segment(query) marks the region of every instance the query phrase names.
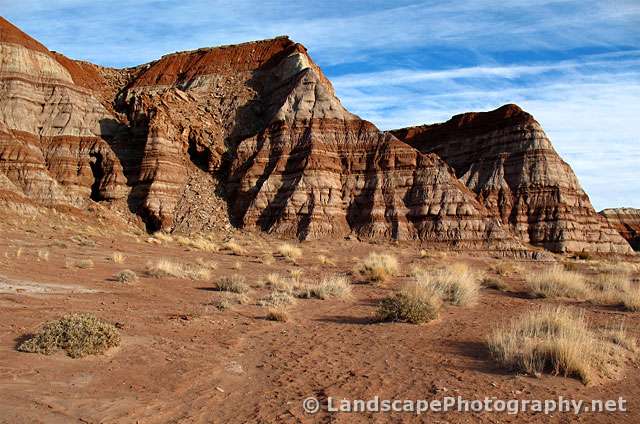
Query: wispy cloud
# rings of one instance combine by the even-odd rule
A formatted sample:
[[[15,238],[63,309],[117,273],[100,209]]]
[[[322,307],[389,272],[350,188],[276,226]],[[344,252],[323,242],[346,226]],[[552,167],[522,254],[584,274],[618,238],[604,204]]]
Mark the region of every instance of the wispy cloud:
[[[356,0],[299,1],[141,0],[134,2],[122,0],[60,0],[53,2],[34,0],[0,0],[0,9],[5,16],[49,47],[73,57],[111,66],[129,66],[151,61],[169,52],[271,37],[286,34],[305,45],[330,78],[345,106],[384,129],[447,120],[451,115],[471,110],[488,110],[506,103],[518,103],[539,120],[564,158],[572,165],[597,208],[619,205],[640,207],[637,163],[640,157],[637,121],[640,111],[640,4],[635,0],[600,1],[596,0],[511,0],[414,1]]]

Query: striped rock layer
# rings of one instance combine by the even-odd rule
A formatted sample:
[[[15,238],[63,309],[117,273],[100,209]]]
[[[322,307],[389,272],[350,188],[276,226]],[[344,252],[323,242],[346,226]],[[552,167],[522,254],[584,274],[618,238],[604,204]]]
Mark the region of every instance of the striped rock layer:
[[[640,209],[634,208],[613,208],[609,209],[605,209],[600,212],[600,215],[604,216],[611,225],[629,242],[633,249],[637,251],[640,250]]]
[[[533,117],[515,105],[506,105],[491,112],[469,113],[455,116],[446,123],[414,127],[391,131],[395,136],[424,153],[435,153],[450,165],[455,171],[457,178],[473,191],[480,202],[522,241],[554,251],[561,252],[591,251],[628,253],[630,248],[628,244],[608,222],[595,212],[587,195],[581,187],[570,166],[562,160],[539,124]]]
[[[479,170],[464,177],[451,158],[385,132],[344,109],[330,83],[302,46],[284,37],[250,43],[171,54],[149,64],[118,70],[75,61],[50,51],[4,20],[0,22],[0,200],[49,205],[61,204],[82,208],[98,201],[116,212],[137,217],[151,230],[198,232],[229,225],[302,239],[354,236],[372,239],[418,240],[450,248],[528,252],[530,242],[554,250],[579,250],[624,251],[621,237],[604,239],[604,220],[597,217],[566,163],[543,154],[528,157],[529,162],[543,161],[536,179],[560,181],[563,187],[579,187],[575,192],[540,189],[530,195],[542,200],[560,196],[582,216],[567,215],[558,208],[538,211],[539,225],[528,219],[509,220],[510,212],[522,207],[518,196],[505,195],[511,177],[506,167],[492,179],[499,191],[480,196],[480,185],[489,186]],[[553,151],[539,126],[514,142],[524,146],[534,134]],[[503,127],[492,129],[497,137],[506,138]]]

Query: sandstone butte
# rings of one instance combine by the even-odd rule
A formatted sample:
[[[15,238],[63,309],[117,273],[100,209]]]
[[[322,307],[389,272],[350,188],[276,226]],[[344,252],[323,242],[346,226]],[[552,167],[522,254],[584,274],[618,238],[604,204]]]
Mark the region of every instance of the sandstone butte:
[[[343,108],[331,84],[303,46],[285,37],[167,55],[156,61],[133,68],[112,69],[70,59],[48,49],[0,17],[0,200],[6,210],[23,211],[32,208],[89,208],[97,203],[111,213],[143,225],[151,232],[160,230],[193,233],[231,226],[300,240],[351,236],[363,239],[419,240],[423,245],[451,249],[489,250],[534,257],[543,248],[555,252],[632,253],[629,244],[617,231],[621,226],[596,213],[570,167],[558,156],[539,124],[516,105],[508,105],[491,112],[462,114],[445,123],[384,132]]]
[[[614,208],[610,209],[605,209],[599,213],[606,218],[614,228],[616,228],[620,233],[630,244],[635,251],[640,250],[640,209],[628,208]]]

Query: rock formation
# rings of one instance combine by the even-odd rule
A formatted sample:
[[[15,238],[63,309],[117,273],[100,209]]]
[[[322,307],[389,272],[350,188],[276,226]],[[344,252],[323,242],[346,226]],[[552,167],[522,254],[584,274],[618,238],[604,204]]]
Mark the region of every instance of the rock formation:
[[[506,105],[491,112],[469,113],[455,116],[445,123],[408,128],[392,131],[395,136],[424,153],[435,153],[452,167],[460,181],[476,194],[478,200],[522,241],[557,252],[576,251],[629,252],[629,246],[606,221],[596,213],[571,168],[560,158],[538,122],[530,115],[515,105]]]
[[[438,135],[422,143],[422,129],[385,133],[343,108],[330,82],[301,45],[285,37],[236,45],[170,54],[154,62],[129,69],[111,69],[72,60],[49,50],[0,18],[0,197],[5,201],[84,207],[98,201],[116,213],[140,218],[150,231],[200,232],[231,225],[301,239],[355,235],[362,238],[416,240],[451,248],[526,252],[528,242],[558,251],[572,250],[625,251],[625,242],[592,208],[568,166],[559,159],[536,122],[514,106],[498,112],[498,119],[463,118],[427,133]],[[491,169],[488,158],[472,166],[464,156],[478,154],[463,148],[457,153],[438,147],[450,140],[462,146],[469,137],[480,137],[495,152]]]
[[[604,216],[611,225],[629,242],[633,249],[637,251],[640,250],[640,209],[632,208],[614,208],[610,209],[605,209],[600,212],[600,215]]]

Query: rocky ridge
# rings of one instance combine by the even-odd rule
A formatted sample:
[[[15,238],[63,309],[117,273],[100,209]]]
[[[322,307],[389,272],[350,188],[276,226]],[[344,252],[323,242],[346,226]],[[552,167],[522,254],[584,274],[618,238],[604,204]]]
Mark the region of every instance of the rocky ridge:
[[[65,204],[82,209],[96,201],[121,214],[140,218],[149,231],[200,232],[232,226],[301,239],[350,236],[372,239],[418,240],[447,248],[530,252],[529,243],[557,251],[627,252],[628,244],[594,211],[567,164],[561,161],[535,121],[505,123],[511,118],[488,120],[464,118],[454,125],[441,127],[436,143],[418,141],[421,128],[385,133],[343,108],[332,86],[304,48],[286,37],[167,55],[154,62],[131,69],[112,69],[72,60],[48,50],[8,22],[0,19],[0,198],[5,202],[29,202],[41,205]],[[488,127],[475,135],[500,150],[475,165],[462,157],[475,154],[464,147],[454,155],[441,145],[453,139],[464,145],[458,134],[468,120]],[[498,158],[502,166],[491,168]]]
[[[599,212],[629,243],[635,251],[640,250],[640,209],[634,208],[611,208],[609,209],[605,209]]]
[[[457,178],[475,193],[478,200],[522,241],[557,252],[574,251],[628,252],[629,247],[612,226],[596,213],[569,165],[560,158],[539,123],[530,115],[515,105],[506,105],[493,111],[458,115],[445,123],[408,128],[392,131],[395,136],[424,153],[435,153],[451,166],[455,171]]]

